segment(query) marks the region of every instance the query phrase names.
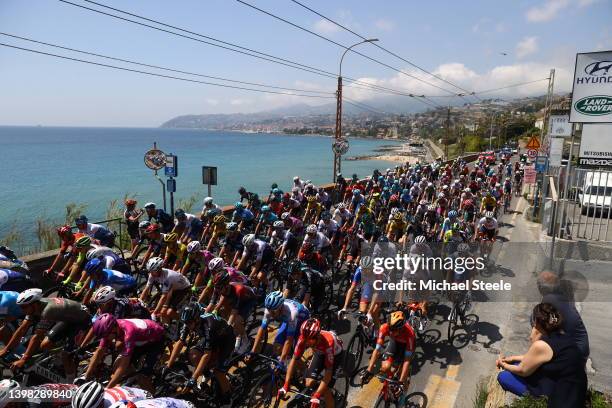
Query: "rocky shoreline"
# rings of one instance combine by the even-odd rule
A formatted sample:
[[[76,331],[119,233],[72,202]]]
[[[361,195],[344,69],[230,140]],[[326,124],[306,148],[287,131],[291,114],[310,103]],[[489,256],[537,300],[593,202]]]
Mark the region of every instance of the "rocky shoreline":
[[[424,157],[416,155],[410,151],[407,143],[399,145],[384,145],[374,150],[374,152],[382,154],[377,154],[354,156],[349,156],[343,159],[347,161],[370,160],[376,160],[400,163],[408,163],[412,164],[424,159]]]

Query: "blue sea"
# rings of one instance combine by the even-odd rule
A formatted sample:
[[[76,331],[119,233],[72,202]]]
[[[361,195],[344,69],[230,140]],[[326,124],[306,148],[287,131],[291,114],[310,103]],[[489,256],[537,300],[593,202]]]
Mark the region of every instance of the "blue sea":
[[[37,219],[41,217],[59,223],[63,221],[66,204],[73,202],[87,205],[86,215],[93,221],[104,219],[110,201],[116,199],[122,201],[125,194],[134,195],[141,205],[149,201],[162,204],[161,185],[144,163],[143,155],[156,142],[159,149],[178,156],[178,173],[175,201],[198,194],[197,208],[201,208],[201,200],[206,194],[206,187],[202,183],[201,166],[218,166],[218,185],[213,187],[213,196],[218,204],[229,204],[236,201],[238,188],[243,185],[249,190],[266,196],[273,181],[287,191],[295,174],[319,184],[331,182],[333,157],[330,137],[269,134],[253,134],[217,131],[139,128],[0,127],[0,145],[2,149],[2,161],[3,191],[0,208],[0,239],[16,225],[23,235],[25,246],[36,245],[34,232]],[[360,176],[369,175],[373,169],[391,167],[389,162],[367,160],[363,161],[343,161],[342,170],[346,177],[355,172]],[[372,154],[374,149],[394,142],[379,140],[351,139],[347,156]]]

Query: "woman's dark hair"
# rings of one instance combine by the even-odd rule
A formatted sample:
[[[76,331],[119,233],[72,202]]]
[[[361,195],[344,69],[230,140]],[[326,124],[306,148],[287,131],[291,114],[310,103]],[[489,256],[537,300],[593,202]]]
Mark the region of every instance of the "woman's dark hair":
[[[551,333],[561,329],[563,321],[562,317],[558,310],[551,304],[547,303],[540,303],[534,307],[532,314],[532,325],[534,325],[547,333]]]

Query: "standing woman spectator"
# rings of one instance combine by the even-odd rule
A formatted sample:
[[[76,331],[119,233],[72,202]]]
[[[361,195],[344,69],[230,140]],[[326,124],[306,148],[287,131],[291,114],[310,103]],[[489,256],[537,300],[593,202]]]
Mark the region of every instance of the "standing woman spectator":
[[[534,307],[531,320],[532,329],[530,337],[531,345],[527,353],[523,355],[506,357],[500,356],[496,363],[498,367],[504,370],[498,376],[498,380],[503,389],[520,396],[528,395],[548,397],[548,408],[581,408],[585,405],[587,386],[587,379],[583,358],[573,338],[567,335],[562,331],[563,323],[561,314],[554,306],[548,303],[540,303]]]
[[[126,208],[124,211],[124,219],[126,223],[127,227],[127,231],[131,241],[131,251],[133,252],[140,240],[140,236],[138,227],[139,225],[139,219],[145,211],[141,209],[136,209],[137,200],[131,199],[126,199],[124,205],[125,203]]]

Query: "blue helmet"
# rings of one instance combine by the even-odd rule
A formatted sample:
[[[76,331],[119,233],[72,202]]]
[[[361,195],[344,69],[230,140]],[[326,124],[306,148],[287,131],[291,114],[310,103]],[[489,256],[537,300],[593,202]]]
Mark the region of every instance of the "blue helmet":
[[[275,291],[270,293],[266,296],[264,303],[265,308],[269,310],[275,310],[279,308],[283,303],[285,299],[281,291]]]
[[[264,213],[270,212],[270,207],[266,205],[265,205],[261,207],[261,212]]]
[[[85,264],[85,269],[86,273],[90,275],[94,273],[99,272],[103,269],[104,266],[101,260],[97,258],[94,258],[87,262],[86,266]]]
[[[450,212],[449,210],[448,217],[451,218],[456,218],[458,215],[457,211],[453,210],[451,210]]]
[[[242,202],[236,202],[234,206],[235,209],[237,210],[241,210],[245,207],[244,206]]]

